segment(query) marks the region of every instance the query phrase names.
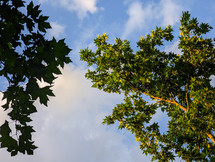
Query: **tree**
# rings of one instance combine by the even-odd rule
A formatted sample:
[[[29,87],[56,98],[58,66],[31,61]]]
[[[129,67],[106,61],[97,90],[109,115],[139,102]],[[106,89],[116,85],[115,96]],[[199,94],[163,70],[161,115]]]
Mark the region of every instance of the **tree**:
[[[215,161],[215,139],[214,135],[215,131],[215,88],[210,83],[210,77],[215,74],[215,49],[212,38],[202,37],[213,28],[206,23],[198,23],[197,18],[191,18],[189,12],[183,12],[180,22],[181,23],[178,49],[179,48],[183,54],[161,51],[164,41],[172,41],[174,37],[172,33],[173,29],[169,25],[164,29],[158,27],[144,38],[142,37],[137,43],[139,50],[134,53],[128,41],[116,38],[114,44],[108,43],[106,33],[101,36],[97,36],[94,42],[97,47],[95,52],[87,48],[80,51],[82,60],[86,61],[93,68],[86,73],[86,77],[92,80],[93,86],[106,92],[113,93],[120,93],[124,95],[124,102],[115,106],[112,113],[104,119],[104,124],[114,124],[117,120],[119,123],[119,129],[125,128],[134,134],[137,141],[139,142],[140,148],[144,154],[149,154],[153,155],[152,160],[166,161],[173,160],[177,156],[187,161],[192,161],[196,160],[205,161]],[[149,121],[159,108],[168,116],[167,131],[160,130],[159,123]],[[149,96],[152,101],[148,102],[145,100],[145,96]]]
[[[35,132],[32,126],[28,123],[32,121],[30,114],[37,112],[37,110],[34,104],[37,99],[42,104],[46,106],[50,96],[54,96],[54,95],[51,89],[56,78],[61,72],[60,68],[63,68],[65,64],[72,62],[68,56],[71,49],[68,48],[63,39],[58,41],[54,38],[51,40],[47,40],[45,36],[47,29],[51,28],[50,24],[47,21],[48,17],[42,15],[38,5],[35,5],[31,2],[27,4],[22,0],[0,0],[0,76],[8,81],[8,85],[6,90],[1,90],[5,103],[2,107],[8,114],[9,120],[5,120],[5,123],[0,126],[0,138],[1,148],[7,148],[7,151],[11,153],[12,156],[16,155],[18,152],[22,153],[33,154],[33,152],[36,147],[32,138],[32,133]],[[39,85],[39,82],[44,82],[44,86]]]

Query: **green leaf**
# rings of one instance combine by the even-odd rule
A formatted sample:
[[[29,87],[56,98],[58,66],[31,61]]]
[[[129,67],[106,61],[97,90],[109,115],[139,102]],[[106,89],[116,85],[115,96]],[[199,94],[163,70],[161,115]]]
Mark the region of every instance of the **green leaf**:
[[[2,137],[6,137],[9,136],[9,135],[11,131],[11,130],[8,124],[8,121],[4,121],[6,122],[2,125],[1,125],[0,129],[0,133]]]
[[[3,99],[6,103],[1,107],[5,110],[8,110],[8,118],[10,118],[10,125],[7,120],[0,128],[0,146],[1,148],[5,147],[12,156],[22,153],[32,154],[37,147],[33,144],[32,135],[34,131],[32,127],[27,124],[32,121],[31,114],[37,112],[35,101],[39,98],[40,103],[47,106],[48,101],[50,96],[55,96],[50,88],[54,85],[54,81],[61,72],[59,68],[59,64],[62,68],[66,64],[72,62],[68,56],[70,50],[64,41],[48,40],[45,37],[46,31],[51,27],[48,21],[48,17],[41,14],[40,5],[34,5],[33,2],[25,2],[21,0],[10,1],[6,0],[0,4],[0,19],[4,21],[0,23],[1,28],[0,39],[1,45],[0,53],[1,57],[0,68],[1,68],[0,75],[5,78],[8,82],[7,90],[3,92]],[[38,83],[39,81],[44,82],[49,85],[45,87],[40,87]],[[13,138],[16,133],[15,139]]]
[[[168,26],[164,29],[158,27],[145,37],[141,37],[140,41],[136,43],[140,49],[136,52],[133,52],[128,41],[117,38],[113,44],[107,42],[108,37],[105,32],[102,36],[98,36],[94,41],[96,47],[95,52],[87,48],[80,51],[80,59],[88,63],[88,66],[94,66],[85,75],[87,79],[91,79],[94,87],[109,93],[111,92],[124,94],[125,98],[123,102],[114,107],[111,115],[105,117],[103,124],[110,124],[119,123],[118,129],[124,128],[133,133],[140,146],[143,153],[152,155],[152,160],[165,161],[170,161],[174,160],[176,156],[186,161],[213,161],[215,151],[211,152],[210,145],[213,145],[213,150],[215,150],[215,141],[214,130],[215,126],[213,109],[215,104],[214,96],[215,88],[211,86],[209,77],[213,74],[214,70],[212,63],[215,58],[214,51],[215,48],[211,38],[206,38],[202,36],[212,29],[208,24],[204,23],[199,24],[196,18],[190,19],[190,12],[182,12],[179,41],[179,50],[183,53],[179,55],[173,52],[167,53],[161,50],[165,48],[158,47],[164,45],[165,41],[172,41],[174,37],[172,27]],[[154,120],[159,120],[155,114],[160,108],[163,113],[162,118],[159,123],[155,123]],[[160,129],[158,125],[165,125],[165,129]]]

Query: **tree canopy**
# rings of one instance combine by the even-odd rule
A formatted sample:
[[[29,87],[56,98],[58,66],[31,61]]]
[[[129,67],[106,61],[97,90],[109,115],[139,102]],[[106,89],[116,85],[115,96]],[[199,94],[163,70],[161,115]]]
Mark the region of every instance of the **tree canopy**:
[[[112,113],[104,119],[104,123],[108,124],[113,124],[119,121],[119,129],[125,128],[134,134],[137,141],[139,142],[140,148],[144,154],[152,154],[152,160],[167,161],[174,160],[176,156],[188,161],[215,161],[215,139],[214,135],[215,131],[215,88],[210,83],[212,75],[215,75],[215,56],[214,39],[203,36],[213,28],[206,23],[199,23],[197,18],[191,18],[189,12],[183,12],[180,22],[180,32],[178,48],[182,53],[169,52],[161,51],[161,46],[164,46],[164,41],[171,41],[174,39],[172,26],[168,26],[163,29],[158,27],[145,37],[141,37],[137,44],[139,50],[135,52],[131,49],[129,41],[116,38],[113,44],[107,42],[108,37],[105,33],[93,40],[97,48],[95,52],[87,48],[80,51],[81,59],[87,62],[89,66],[93,67],[85,74],[87,78],[92,80],[93,86],[106,92],[113,93],[120,93],[124,95],[124,102],[116,105],[113,109]],[[152,122],[152,118],[158,110],[159,109],[168,116],[167,131],[162,131],[158,122]],[[148,103],[144,96],[149,96],[152,100]]]
[[[61,68],[63,68],[65,64],[72,62],[68,56],[68,55],[71,50],[65,43],[64,39],[58,41],[54,38],[51,40],[46,39],[45,36],[47,29],[51,28],[47,16],[42,15],[38,5],[35,5],[31,2],[27,4],[22,0],[0,0],[0,77],[5,78],[8,82],[7,90],[1,90],[5,104],[1,106],[8,114],[9,119],[4,121],[6,122],[0,126],[0,140],[1,148],[7,148],[7,151],[11,152],[12,157],[19,152],[22,153],[33,154],[33,150],[37,148],[32,139],[32,134],[34,131],[33,127],[28,123],[32,121],[30,114],[37,112],[37,110],[34,104],[37,99],[40,103],[46,106],[50,96],[54,96],[51,88],[57,75],[61,74]],[[39,82],[45,82],[44,86],[39,85]]]

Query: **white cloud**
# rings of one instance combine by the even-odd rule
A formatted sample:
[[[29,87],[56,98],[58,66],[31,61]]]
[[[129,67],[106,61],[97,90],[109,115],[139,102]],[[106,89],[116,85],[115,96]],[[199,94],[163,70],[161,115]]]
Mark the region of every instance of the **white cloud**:
[[[179,55],[182,55],[182,53],[180,49],[178,47],[179,41],[175,41],[172,45],[167,45],[165,48],[165,52],[173,52]]]
[[[56,80],[55,85],[53,89],[56,97],[52,98],[47,109],[38,105],[39,112],[33,115],[33,124],[36,131],[34,134],[34,139],[39,147],[35,152],[34,156],[21,155],[11,158],[9,153],[8,153],[3,149],[0,150],[1,161],[10,162],[21,162],[25,161],[38,162],[60,162],[58,161],[69,162],[73,161],[82,162],[108,162],[112,161],[116,162],[133,161],[137,162],[150,161],[150,157],[145,157],[138,148],[138,144],[134,142],[134,139],[128,138],[129,133],[122,132],[116,129],[116,126],[106,126],[101,124],[103,118],[111,112],[116,103],[120,103],[122,96],[114,94],[108,94],[96,89],[91,88],[91,82],[85,79],[84,75],[86,71],[80,68],[69,67],[67,66],[63,73],[63,75]],[[133,142],[124,142],[129,140]]]
[[[179,23],[179,18],[182,12],[182,7],[180,3],[179,5],[179,1],[167,0],[162,0],[158,3],[156,3],[152,2],[147,4],[140,3],[142,2],[136,1],[132,2],[131,4],[129,2],[131,1],[125,1],[125,5],[126,4],[130,4],[129,8],[127,12],[129,17],[128,20],[125,25],[125,29],[123,33],[123,38],[127,37],[137,30],[141,30],[145,28],[150,27],[150,25],[156,21],[158,27],[160,23],[162,27],[163,26],[170,25],[175,25],[178,21]]]
[[[124,38],[126,37],[130,34],[137,29],[142,29],[144,27],[146,20],[150,15],[151,10],[152,10],[150,5],[143,9],[142,7],[142,3],[138,2],[133,2],[129,8],[127,12],[129,16],[129,18],[126,24],[125,29],[125,30],[122,37]]]
[[[96,12],[98,9],[96,5],[97,1],[98,0],[62,0],[60,1],[62,5],[62,6],[68,9],[68,10],[77,12],[78,16],[78,17],[82,19],[82,18],[86,17],[88,12],[92,14]]]
[[[211,75],[209,79],[211,80],[210,83],[212,87],[215,87],[215,75]]]
[[[99,8],[95,5],[97,5],[97,0],[40,0],[40,3],[47,3],[47,2],[55,6],[60,6],[68,10],[68,11],[75,12],[76,12],[79,18],[82,19],[87,16],[88,13],[90,13],[92,14],[98,11]]]
[[[0,107],[0,125],[4,124],[5,120],[7,117],[7,111],[6,113],[2,107]],[[1,106],[5,104],[5,100],[2,100],[3,96],[2,92],[0,92],[0,94]]]
[[[158,13],[156,14],[160,15],[160,16],[163,20],[162,19],[162,24],[163,26],[172,25],[177,24],[175,23],[179,22],[180,14],[181,16],[182,12],[183,9],[181,5],[176,2],[178,1],[168,0],[161,0],[160,4],[161,6],[161,10],[160,14]]]
[[[55,37],[56,39],[60,38],[60,37],[65,35],[65,26],[60,24],[56,22],[50,22],[50,24],[52,28],[48,30],[47,34],[48,38],[50,38]]]

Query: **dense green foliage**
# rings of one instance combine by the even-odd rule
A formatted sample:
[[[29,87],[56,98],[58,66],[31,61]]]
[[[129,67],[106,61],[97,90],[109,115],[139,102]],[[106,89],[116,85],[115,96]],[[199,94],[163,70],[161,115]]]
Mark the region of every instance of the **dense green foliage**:
[[[0,138],[1,148],[6,148],[11,154],[13,156],[20,152],[22,153],[33,154],[33,151],[36,147],[32,138],[32,134],[35,130],[28,123],[32,121],[30,115],[36,112],[37,110],[33,103],[37,100],[42,104],[47,106],[49,96],[54,96],[51,87],[53,86],[53,82],[57,75],[61,74],[60,67],[63,68],[65,63],[70,63],[71,61],[68,55],[71,50],[67,46],[63,40],[56,41],[55,39],[49,40],[45,39],[46,30],[52,27],[47,21],[48,17],[42,15],[38,5],[34,5],[31,1],[28,5],[22,0],[0,0],[0,76],[8,81],[8,87],[4,92],[2,89],[3,97],[5,103],[2,107],[8,114],[9,120],[6,120],[4,124],[0,128]],[[44,82],[46,86],[40,86],[38,82]]]
[[[202,36],[212,29],[207,23],[198,23],[197,18],[190,18],[189,12],[184,12],[181,18],[180,34],[178,47],[182,54],[161,51],[159,46],[163,46],[164,41],[172,41],[174,37],[172,27],[168,26],[164,29],[158,28],[140,39],[137,43],[140,50],[133,52],[128,41],[117,38],[114,44],[108,43],[106,33],[93,40],[98,49],[94,52],[88,48],[81,51],[81,59],[85,61],[93,68],[85,76],[93,81],[93,86],[106,92],[113,93],[122,93],[125,97],[123,103],[117,105],[113,110],[112,114],[103,119],[105,124],[113,124],[118,120],[120,129],[124,128],[132,132],[135,136],[140,145],[140,148],[144,154],[149,154],[153,155],[152,160],[167,161],[174,160],[176,156],[188,161],[215,161],[215,139],[214,135],[215,131],[215,88],[210,83],[210,77],[215,74],[215,51],[213,39]],[[158,109],[161,109],[169,118],[167,127],[168,131],[162,131],[158,123],[150,121]],[[150,97],[153,102],[148,102],[144,99],[146,95]]]

